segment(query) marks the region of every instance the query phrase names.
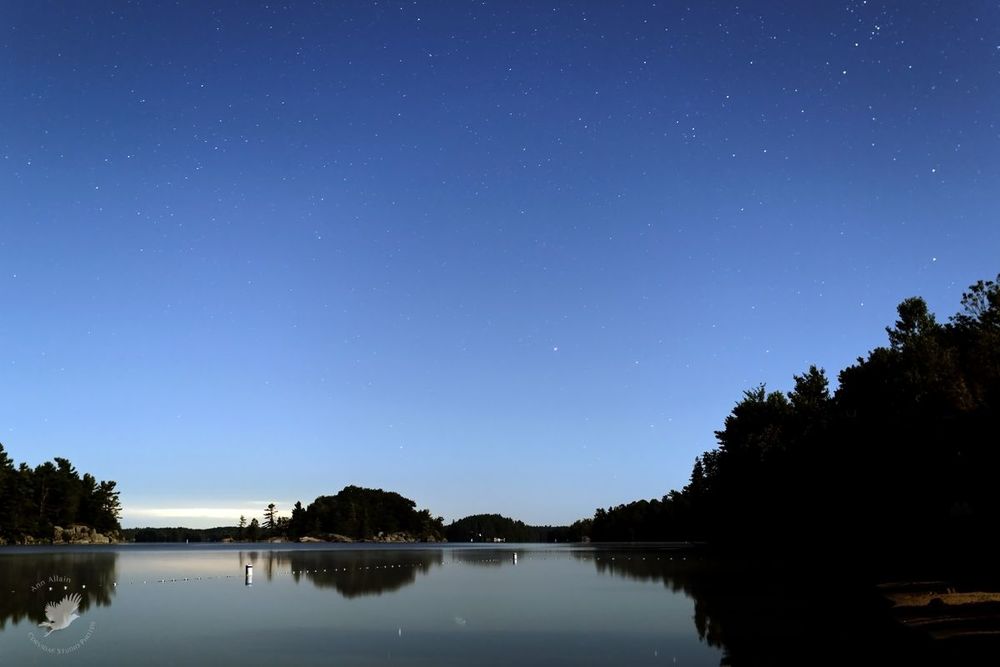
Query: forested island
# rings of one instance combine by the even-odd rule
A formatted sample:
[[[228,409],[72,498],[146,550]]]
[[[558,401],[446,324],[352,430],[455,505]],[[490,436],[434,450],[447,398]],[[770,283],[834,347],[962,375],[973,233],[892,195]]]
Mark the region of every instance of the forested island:
[[[417,510],[415,501],[394,492],[349,485],[333,496],[320,496],[304,508],[301,502],[296,502],[289,517],[281,516],[278,508],[272,502],[265,511],[262,520],[241,517],[237,526],[206,529],[174,528],[144,528],[124,530],[126,538],[137,542],[216,541],[323,541],[342,542],[365,541],[400,542],[436,542],[444,540],[443,518],[432,516],[428,509]]]
[[[279,541],[388,542],[580,542],[585,536],[565,526],[530,526],[521,521],[494,514],[470,515],[444,526],[441,518],[432,518],[428,510],[415,511],[415,502],[394,492],[349,486],[334,496],[322,496],[305,508],[299,503],[295,504],[291,517],[270,517],[271,512],[277,515],[277,508],[266,510],[262,522],[254,518],[248,524],[243,516],[239,525],[199,529],[180,527],[123,529],[125,540],[139,542],[253,542],[261,540]]]

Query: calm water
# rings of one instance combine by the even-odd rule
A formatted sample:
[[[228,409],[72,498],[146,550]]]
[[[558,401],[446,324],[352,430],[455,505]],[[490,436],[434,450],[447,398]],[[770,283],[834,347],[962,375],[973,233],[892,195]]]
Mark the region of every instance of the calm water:
[[[468,546],[297,545],[131,546],[52,549],[6,548],[0,555],[0,664],[172,665],[177,664],[497,665],[554,664],[593,665],[718,665],[723,654],[681,580],[688,558],[669,550],[620,550],[512,545]],[[45,637],[45,606],[75,593],[82,597],[77,620]],[[253,585],[244,584],[245,564],[253,564]]]

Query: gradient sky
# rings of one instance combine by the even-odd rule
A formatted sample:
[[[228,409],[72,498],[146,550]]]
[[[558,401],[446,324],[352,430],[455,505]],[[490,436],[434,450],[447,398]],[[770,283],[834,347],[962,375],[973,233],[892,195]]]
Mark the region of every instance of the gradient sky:
[[[46,2],[0,2],[0,441],[18,463],[68,457],[79,469],[120,483],[124,525],[229,525],[273,500],[283,509],[352,484],[396,490],[449,521],[471,513],[497,512],[533,523],[567,523],[604,506],[661,495],[686,483],[694,456],[714,446],[714,433],[744,390],[761,382],[782,391],[811,363],[835,372],[883,342],[901,298],[923,295],[942,320],[955,312],[964,287],[1000,271],[1000,8],[996,2],[560,2]]]

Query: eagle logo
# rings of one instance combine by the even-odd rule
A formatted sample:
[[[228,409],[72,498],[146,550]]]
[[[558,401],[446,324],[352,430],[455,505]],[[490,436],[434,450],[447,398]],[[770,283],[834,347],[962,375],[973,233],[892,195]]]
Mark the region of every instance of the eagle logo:
[[[49,630],[45,635],[46,638],[55,631],[66,629],[75,620],[80,617],[77,613],[81,601],[81,597],[77,592],[64,597],[61,601],[48,603],[45,608],[45,614],[48,620],[39,624],[39,627],[45,627]]]

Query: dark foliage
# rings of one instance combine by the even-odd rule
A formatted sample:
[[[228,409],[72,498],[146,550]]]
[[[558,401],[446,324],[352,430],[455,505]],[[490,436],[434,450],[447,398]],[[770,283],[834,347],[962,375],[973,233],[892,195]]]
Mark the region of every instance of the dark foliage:
[[[127,541],[131,541],[143,543],[166,542],[188,542],[192,543],[209,542],[218,542],[228,538],[236,538],[240,529],[235,527],[219,527],[204,529],[177,527],[160,527],[130,528],[122,530],[123,538]]]
[[[23,462],[15,469],[13,462],[0,444],[0,542],[21,542],[27,537],[52,539],[54,526],[67,527],[73,524],[86,525],[104,533],[119,529],[120,505],[115,481],[98,481],[88,473],[81,476],[67,459],[57,457],[32,469]]]
[[[979,281],[962,296],[962,311],[941,325],[919,297],[906,299],[898,306],[898,320],[888,329],[888,346],[875,349],[839,374],[839,387],[831,396],[824,371],[813,366],[795,380],[790,393],[768,392],[763,385],[747,391],[716,434],[718,447],[696,459],[688,485],[657,500],[643,500],[596,512],[589,535],[595,540],[708,540],[718,544],[752,545],[764,542],[808,547],[863,542],[887,563],[899,553],[952,563],[986,555],[1000,517],[1000,488],[994,478],[1000,464],[1000,289],[997,281]]]
[[[511,519],[498,514],[481,514],[468,516],[453,522],[446,527],[445,534],[450,542],[492,542],[497,540],[526,543],[537,542],[560,542],[571,541],[570,527],[530,526],[518,520]]]
[[[405,533],[417,539],[440,540],[443,536],[443,519],[431,517],[429,510],[415,510],[415,502],[394,492],[348,486],[334,496],[320,496],[305,509],[297,502],[287,526],[287,530],[290,536],[338,534],[355,539],[371,539],[396,533]]]

